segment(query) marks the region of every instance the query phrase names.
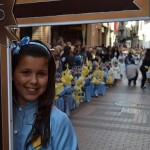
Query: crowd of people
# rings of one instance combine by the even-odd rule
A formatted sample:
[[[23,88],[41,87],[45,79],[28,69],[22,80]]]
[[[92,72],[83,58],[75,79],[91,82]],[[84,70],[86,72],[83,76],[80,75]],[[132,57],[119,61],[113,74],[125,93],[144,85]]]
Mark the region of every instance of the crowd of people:
[[[150,50],[121,48],[114,46],[113,47],[109,46],[106,48],[102,46],[88,47],[90,46],[82,46],[81,41],[77,40],[74,44],[69,41],[64,42],[62,37],[60,38],[52,50],[55,60],[57,68],[56,75],[56,86],[58,90],[57,95],[55,99],[55,105],[69,116],[70,114],[70,110],[79,107],[80,102],[90,102],[93,97],[97,97],[100,95],[105,95],[107,88],[117,85],[118,81],[124,79],[122,78],[127,78],[128,83],[126,85],[131,86],[133,80],[133,84],[135,87],[140,70],[142,74],[141,86],[142,90],[146,88],[145,83],[146,82],[149,68],[150,57],[149,54]],[[82,83],[80,88],[76,88],[76,81],[79,85],[79,81]],[[66,84],[66,80],[70,82]],[[66,75],[66,79],[64,79]]]

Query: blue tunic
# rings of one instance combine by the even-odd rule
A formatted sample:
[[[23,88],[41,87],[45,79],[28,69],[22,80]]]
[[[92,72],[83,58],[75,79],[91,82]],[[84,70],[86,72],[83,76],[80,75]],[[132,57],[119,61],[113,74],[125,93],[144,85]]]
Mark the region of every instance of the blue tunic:
[[[49,145],[48,144],[47,150],[78,150],[78,144],[77,137],[71,122],[66,114],[61,111],[54,106],[52,108],[50,119],[50,129],[51,133]],[[14,143],[14,150],[25,150],[24,144],[30,131],[31,131],[33,122],[34,122],[34,115],[37,110],[37,103],[36,101],[28,103],[26,106],[21,106],[16,102],[14,102],[13,112],[14,118],[14,133],[13,137]],[[34,150],[34,148],[31,144],[28,148],[28,150]],[[42,150],[44,150],[44,148],[39,149]]]

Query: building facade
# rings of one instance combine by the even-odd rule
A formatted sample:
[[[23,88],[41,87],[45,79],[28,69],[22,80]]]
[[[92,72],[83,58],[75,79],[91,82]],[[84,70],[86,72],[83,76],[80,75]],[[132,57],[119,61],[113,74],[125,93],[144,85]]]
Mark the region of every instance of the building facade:
[[[82,45],[87,45],[91,47],[97,46],[101,46],[103,45],[105,47],[109,46],[113,46],[116,40],[116,34],[115,23],[113,22],[111,23],[106,23],[86,24],[73,25],[53,26],[49,26],[31,27],[19,28],[15,31],[18,38],[20,39],[25,36],[30,36],[33,40],[36,39],[43,41],[45,43],[49,44],[53,46],[56,42],[58,37],[63,37],[64,39],[64,41],[71,41],[72,43],[76,41],[74,40],[80,40],[82,43]]]
[[[119,22],[119,27],[118,31],[116,35],[118,45],[121,47],[124,47],[122,46],[126,45],[126,47],[133,48],[150,48],[150,21],[144,21],[140,20],[142,21],[133,21],[123,22]]]

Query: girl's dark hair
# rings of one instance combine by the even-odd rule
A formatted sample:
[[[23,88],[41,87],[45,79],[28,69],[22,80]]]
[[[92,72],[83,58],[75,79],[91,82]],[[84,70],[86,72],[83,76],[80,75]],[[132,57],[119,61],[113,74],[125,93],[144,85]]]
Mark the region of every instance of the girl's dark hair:
[[[41,137],[41,146],[46,149],[48,142],[49,144],[50,138],[50,115],[54,98],[55,96],[55,74],[56,70],[54,58],[47,47],[41,42],[40,41],[37,43],[40,43],[44,45],[45,47],[39,45],[33,44],[26,44],[28,45],[21,46],[20,50],[18,54],[12,54],[12,72],[13,74],[20,61],[23,57],[28,56],[39,57],[43,57],[48,60],[48,82],[46,91],[41,95],[38,101],[38,110],[35,114],[35,118],[34,122],[32,126],[32,129],[29,134],[25,144],[26,149],[28,149],[28,146],[38,138]],[[15,94],[16,92],[14,84],[13,85],[13,93]]]
[[[65,46],[64,49],[63,57],[66,57],[70,55],[71,47],[69,46]]]
[[[135,60],[133,59],[131,59],[131,64],[135,64]]]
[[[150,49],[147,49],[145,56],[145,58],[149,58],[150,56]]]

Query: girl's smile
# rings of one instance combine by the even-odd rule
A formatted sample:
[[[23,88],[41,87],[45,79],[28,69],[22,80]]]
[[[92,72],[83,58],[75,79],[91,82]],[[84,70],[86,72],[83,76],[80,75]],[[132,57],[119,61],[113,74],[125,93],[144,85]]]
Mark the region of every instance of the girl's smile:
[[[37,100],[39,96],[41,96],[45,91],[47,87],[48,79],[48,60],[42,57],[38,57],[26,56],[25,57],[21,59],[18,65],[13,74],[13,79],[17,92],[17,100],[21,105],[25,105],[27,102]]]
[[[38,88],[36,88],[26,87],[28,94],[32,95],[37,94],[38,90]]]

